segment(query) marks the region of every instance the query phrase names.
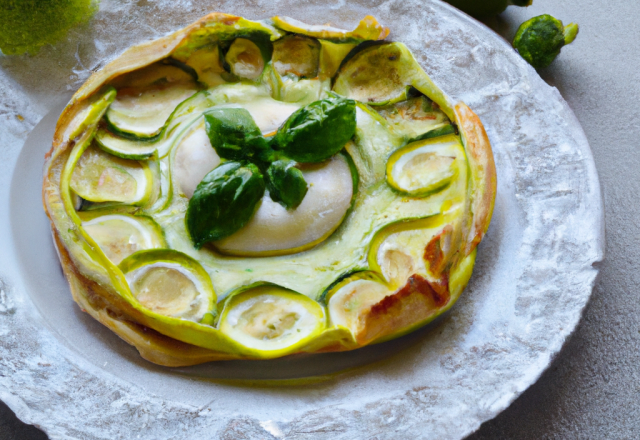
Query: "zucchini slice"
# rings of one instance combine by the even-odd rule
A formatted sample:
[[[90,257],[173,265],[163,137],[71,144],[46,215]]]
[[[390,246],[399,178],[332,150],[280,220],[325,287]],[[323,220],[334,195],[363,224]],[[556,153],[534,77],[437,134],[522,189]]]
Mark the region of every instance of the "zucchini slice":
[[[116,90],[112,87],[108,86],[101,92],[95,95],[91,98],[92,102],[74,118],[70,125],[71,130],[68,133],[67,139],[74,140],[86,130],[90,128],[94,128],[102,118],[104,114],[116,97]]]
[[[115,202],[133,205],[142,205],[149,199],[153,190],[152,173],[148,165],[143,162],[122,159],[111,155],[92,145],[86,149],[75,165],[71,178],[70,187],[80,197],[91,202]]]
[[[134,253],[122,261],[119,265],[131,289],[132,295],[143,307],[152,312],[168,317],[179,318],[190,321],[207,323],[212,321],[212,311],[215,307],[216,297],[208,274],[197,261],[186,255],[176,251],[164,249],[155,249]]]
[[[170,159],[166,157],[155,161],[157,164],[157,179],[158,196],[154,202],[147,207],[145,207],[145,212],[149,214],[154,214],[159,212],[166,208],[171,202],[173,198],[173,185],[170,170]]]
[[[431,262],[426,259],[426,248],[434,236],[441,232],[449,218],[442,215],[435,215],[426,218],[401,220],[387,225],[376,232],[372,240],[368,254],[368,261],[370,269],[383,276],[390,289],[396,289],[405,284],[410,276],[417,273],[427,276],[431,275]]]
[[[138,139],[152,139],[158,136],[166,125],[169,118],[177,106],[197,92],[194,81],[183,83],[171,83],[156,87],[139,89],[135,88],[119,90],[116,98],[107,111],[105,117],[110,128],[122,136]]]
[[[105,254],[116,266],[125,258],[138,251],[166,247],[166,243],[161,228],[151,217],[145,216],[125,214],[112,214],[88,215],[82,213],[81,218],[83,219],[82,226],[100,247]]]
[[[396,133],[400,134],[410,142],[455,132],[449,119],[444,112],[442,112],[436,104],[424,96],[411,98],[394,104],[375,108],[379,113],[389,124]]]
[[[282,76],[290,74],[305,78],[315,78],[318,74],[320,47],[320,43],[315,39],[298,35],[288,35],[274,43],[272,59],[273,66],[277,73]]]
[[[355,335],[359,334],[361,317],[370,311],[372,306],[376,304],[385,297],[391,293],[388,287],[384,281],[376,272],[365,271],[356,273],[345,279],[328,292],[326,299],[328,306],[330,325],[335,326],[346,327]]]
[[[128,139],[123,138],[115,134],[101,126],[97,131],[95,138],[97,145],[103,150],[115,156],[126,159],[143,160],[152,157],[157,150],[157,145],[152,142],[132,142]]]
[[[394,152],[387,162],[386,172],[388,184],[400,192],[414,196],[425,196],[442,189],[452,182],[458,171],[459,161],[463,161],[465,157],[464,149],[457,135],[448,135],[427,140],[414,142]]]
[[[406,47],[399,43],[388,43],[390,44],[377,45],[366,48],[357,53],[341,67],[336,77],[333,90],[340,95],[372,105],[386,105],[407,99],[413,79],[415,61]]]
[[[293,352],[322,331],[325,327],[325,311],[317,302],[303,295],[275,285],[263,285],[254,287],[231,296],[225,303],[219,325],[220,331],[243,346],[258,352],[263,356],[280,356]]]
[[[138,160],[151,157],[155,151],[157,157],[162,158],[168,154],[175,142],[191,124],[199,117],[202,112],[216,104],[210,98],[209,94],[202,90],[179,104],[168,119],[167,123],[158,136],[148,139],[121,137],[103,127],[98,129],[96,137],[100,148],[116,156],[127,158],[139,158]]]
[[[232,73],[241,78],[252,80],[258,79],[262,73],[266,64],[261,51],[257,44],[250,40],[245,38],[237,38],[231,45],[225,57],[225,61],[229,64]]]

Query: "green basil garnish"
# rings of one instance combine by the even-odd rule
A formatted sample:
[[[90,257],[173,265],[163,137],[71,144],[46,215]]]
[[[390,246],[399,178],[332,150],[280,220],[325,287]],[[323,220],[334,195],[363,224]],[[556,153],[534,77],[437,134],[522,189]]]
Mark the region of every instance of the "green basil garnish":
[[[289,160],[279,160],[272,163],[266,171],[267,177],[267,185],[271,199],[281,204],[287,209],[293,209],[299,206],[308,191],[308,186],[301,171],[295,167],[296,162]]]
[[[355,101],[336,97],[332,97],[314,102],[294,112],[279,129],[274,140],[277,147],[289,158],[298,162],[307,163],[322,162],[339,152],[355,133],[356,127],[356,110]]]
[[[222,164],[207,174],[197,187],[189,203],[185,219],[186,225],[196,249],[200,249],[205,243],[222,239],[234,233],[243,227],[253,215],[257,205],[265,192],[265,184],[262,173],[254,164],[231,161]]]
[[[271,161],[272,150],[248,111],[243,108],[222,108],[209,111],[204,114],[205,128],[208,136],[219,157],[229,160],[244,160],[266,162]]]
[[[356,132],[356,112],[355,101],[333,96],[327,99],[316,101],[294,112],[279,129],[275,136],[268,140],[264,138],[249,112],[242,108],[215,108],[204,114],[206,132],[219,157],[228,160],[206,175],[197,187],[189,203],[185,217],[186,225],[196,249],[200,249],[205,243],[227,237],[239,230],[251,219],[267,185],[272,199],[288,209],[294,209],[300,205],[308,190],[308,186],[301,171],[295,167],[296,162],[309,163],[322,162],[339,152]],[[264,178],[261,170],[267,174]]]

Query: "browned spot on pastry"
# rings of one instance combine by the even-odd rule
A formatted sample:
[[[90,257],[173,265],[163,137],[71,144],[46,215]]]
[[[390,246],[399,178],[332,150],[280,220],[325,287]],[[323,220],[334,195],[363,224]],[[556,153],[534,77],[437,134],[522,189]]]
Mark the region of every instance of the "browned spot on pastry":
[[[453,232],[453,228],[451,225],[447,225],[439,234],[432,238],[426,246],[423,258],[427,263],[430,273],[437,277],[449,266],[452,248],[451,244]]]
[[[241,17],[235,16],[229,16],[220,21],[225,25],[230,26],[235,24],[236,22],[240,20]]]
[[[394,294],[386,297],[377,304],[372,307],[372,313],[378,313],[391,308],[394,304],[415,293],[418,293],[424,296],[428,299],[431,299],[436,307],[440,307],[446,304],[449,298],[448,293],[439,293],[437,289],[425,278],[418,274],[413,274],[407,281],[407,283]]]
[[[447,225],[440,234],[436,235],[425,247],[424,257],[429,274],[437,281],[431,283],[432,288],[441,295],[446,295],[448,300],[449,290],[449,273],[455,257],[458,252],[453,239],[455,231],[452,225]]]
[[[407,331],[434,315],[438,310],[449,302],[450,297],[447,286],[432,283],[419,274],[415,274],[410,277],[405,285],[393,294],[386,297],[372,307],[360,320],[361,328],[356,338],[360,344],[383,338],[387,335],[401,333],[406,329]]]

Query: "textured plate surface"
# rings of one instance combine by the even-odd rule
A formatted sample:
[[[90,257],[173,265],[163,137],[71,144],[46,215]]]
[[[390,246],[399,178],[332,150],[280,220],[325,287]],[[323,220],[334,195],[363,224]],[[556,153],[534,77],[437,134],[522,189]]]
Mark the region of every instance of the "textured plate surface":
[[[587,141],[577,121],[556,90],[546,85],[501,39],[482,26],[439,2],[422,1],[355,2],[329,8],[318,2],[222,2],[156,1],[120,2],[104,0],[92,27],[74,31],[69,40],[34,57],[0,58],[0,122],[3,134],[0,142],[0,396],[24,422],[38,424],[52,438],[333,438],[461,438],[503,409],[539,376],[574,328],[589,297],[597,271],[593,264],[602,259],[602,211],[598,181]],[[493,145],[498,169],[499,189],[492,227],[479,249],[477,265],[471,283],[452,312],[427,330],[387,344],[352,353],[301,358],[275,362],[229,362],[178,370],[160,369],[141,360],[135,351],[80,311],[72,301],[59,267],[40,202],[42,156],[48,149],[54,123],[66,98],[90,73],[129,46],[179,28],[213,9],[259,19],[282,13],[312,23],[327,22],[350,29],[368,12],[392,29],[391,38],[405,42],[437,84],[454,99],[464,100],[483,120]],[[282,378],[325,374],[364,364],[345,373],[295,386],[212,380]]]

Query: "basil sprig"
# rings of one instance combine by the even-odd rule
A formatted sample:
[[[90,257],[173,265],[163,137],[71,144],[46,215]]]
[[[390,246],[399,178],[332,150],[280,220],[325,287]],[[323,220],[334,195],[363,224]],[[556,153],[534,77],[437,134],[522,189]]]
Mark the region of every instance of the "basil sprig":
[[[278,131],[274,139],[276,147],[282,151],[286,157],[302,163],[314,163],[324,161],[340,151],[349,140],[354,136],[356,129],[356,110],[355,101],[341,98],[330,98],[313,102],[306,106],[301,108],[292,114]]]
[[[315,163],[324,161],[340,151],[355,133],[356,123],[355,101],[335,96],[314,102],[294,112],[278,130],[275,136],[269,140],[265,139],[248,111],[242,108],[217,108],[204,113],[206,132],[219,157],[226,161],[205,176],[190,199],[186,215],[186,225],[195,247],[199,250],[205,243],[228,237],[243,227],[253,215],[266,187],[273,201],[280,203],[287,209],[294,209],[300,205],[308,190],[308,186],[301,171],[296,166],[296,162]]]
[[[212,110],[204,114],[205,128],[211,142],[220,158],[230,160],[243,160],[265,162],[271,162],[273,151],[259,129],[249,112],[243,108],[222,108]]]
[[[281,203],[286,209],[293,209],[299,206],[308,191],[308,186],[301,171],[295,167],[296,162],[284,159],[273,162],[266,171],[267,178],[267,186],[272,200]]]
[[[230,161],[220,165],[206,175],[196,188],[193,196],[190,200],[186,214],[186,224],[196,249],[200,249],[205,243],[225,238],[243,227],[253,215],[256,206],[264,194],[265,184],[263,177],[259,169],[254,164]]]

